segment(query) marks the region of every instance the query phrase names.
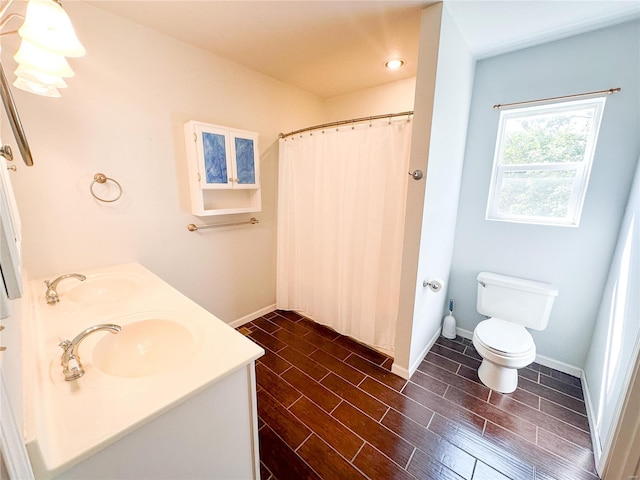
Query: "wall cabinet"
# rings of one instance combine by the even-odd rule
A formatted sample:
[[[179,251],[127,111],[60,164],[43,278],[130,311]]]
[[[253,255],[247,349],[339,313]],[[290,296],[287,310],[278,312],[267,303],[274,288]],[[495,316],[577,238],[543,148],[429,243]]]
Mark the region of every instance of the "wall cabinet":
[[[260,175],[258,137],[257,133],[194,121],[185,123],[185,135],[189,175],[189,182],[192,214],[200,216],[230,214],[261,211]]]

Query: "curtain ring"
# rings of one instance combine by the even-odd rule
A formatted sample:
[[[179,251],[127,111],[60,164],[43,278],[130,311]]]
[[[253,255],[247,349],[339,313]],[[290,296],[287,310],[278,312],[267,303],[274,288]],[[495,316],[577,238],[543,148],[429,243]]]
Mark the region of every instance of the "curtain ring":
[[[102,202],[109,203],[114,202],[121,198],[123,190],[119,182],[101,173],[96,173],[93,180],[90,185],[90,192],[94,198]],[[104,184],[108,181],[110,181],[118,187],[119,193],[115,198],[111,199],[105,199],[98,196],[93,190],[95,183]]]

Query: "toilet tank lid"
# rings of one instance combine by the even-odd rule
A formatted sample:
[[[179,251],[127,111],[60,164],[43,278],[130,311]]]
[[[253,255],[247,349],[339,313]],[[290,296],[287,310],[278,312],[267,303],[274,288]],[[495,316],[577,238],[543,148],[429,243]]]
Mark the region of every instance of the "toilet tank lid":
[[[477,277],[478,282],[481,282],[485,284],[505,287],[552,296],[558,296],[558,289],[552,284],[503,275],[489,272],[480,272]]]

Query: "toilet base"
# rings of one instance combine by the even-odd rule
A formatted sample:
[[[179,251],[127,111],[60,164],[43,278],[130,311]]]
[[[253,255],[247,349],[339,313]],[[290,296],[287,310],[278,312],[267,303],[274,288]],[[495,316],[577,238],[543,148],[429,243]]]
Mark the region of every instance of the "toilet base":
[[[517,388],[518,378],[517,369],[497,365],[484,358],[478,370],[478,375],[483,384],[493,390],[503,393],[512,393]]]

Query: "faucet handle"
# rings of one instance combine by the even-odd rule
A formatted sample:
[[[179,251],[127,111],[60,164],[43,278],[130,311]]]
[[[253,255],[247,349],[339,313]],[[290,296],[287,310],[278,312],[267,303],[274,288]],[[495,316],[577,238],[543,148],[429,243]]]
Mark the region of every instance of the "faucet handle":
[[[45,298],[46,296],[47,303],[54,303],[58,301],[57,294],[52,281],[48,280],[44,280],[45,285],[47,289],[45,293]]]
[[[72,347],[72,342],[68,340],[64,340],[59,343],[59,345],[64,351],[61,359],[61,363],[63,366],[63,372],[66,381],[74,380],[82,376],[85,372],[80,363],[78,357],[77,359],[73,352],[69,352]]]

